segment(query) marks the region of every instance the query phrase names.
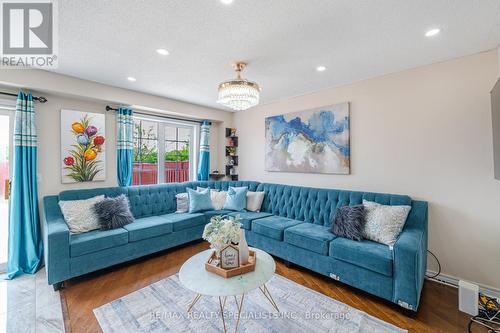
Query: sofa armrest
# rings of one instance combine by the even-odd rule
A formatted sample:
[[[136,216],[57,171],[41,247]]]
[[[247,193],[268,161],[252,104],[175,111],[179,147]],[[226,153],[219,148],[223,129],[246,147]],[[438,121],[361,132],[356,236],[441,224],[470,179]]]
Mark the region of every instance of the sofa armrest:
[[[413,201],[412,208],[404,229],[394,246],[393,252],[394,260],[394,282],[393,301],[403,307],[415,311],[417,310],[425,276],[427,261],[427,236],[428,214],[427,202],[419,201]]]
[[[59,206],[57,196],[48,196],[43,198],[44,224],[44,235],[45,261],[48,283],[51,284],[64,281],[70,277],[70,251],[69,240],[70,236],[69,229],[65,221]]]

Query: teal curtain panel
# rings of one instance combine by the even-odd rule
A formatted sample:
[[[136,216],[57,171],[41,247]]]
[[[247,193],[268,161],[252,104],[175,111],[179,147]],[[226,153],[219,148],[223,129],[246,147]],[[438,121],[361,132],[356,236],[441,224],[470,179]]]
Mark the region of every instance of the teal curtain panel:
[[[206,181],[209,179],[210,157],[209,136],[210,128],[210,124],[206,119],[202,123],[200,130],[200,150],[198,170],[198,181]]]
[[[8,250],[7,279],[11,279],[24,273],[33,274],[42,266],[43,246],[38,207],[37,180],[36,172],[37,152],[37,138],[35,124],[35,114],[32,93],[26,94],[22,91],[18,94],[15,114],[14,147],[12,184],[9,220],[9,239]]]
[[[118,184],[123,187],[132,185],[133,161],[133,133],[134,129],[133,116],[133,109],[120,107],[117,112],[117,168]]]

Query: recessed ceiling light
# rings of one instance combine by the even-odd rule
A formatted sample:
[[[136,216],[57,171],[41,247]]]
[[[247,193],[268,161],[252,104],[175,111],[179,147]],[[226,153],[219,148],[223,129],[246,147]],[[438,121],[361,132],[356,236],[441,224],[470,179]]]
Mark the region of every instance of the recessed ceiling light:
[[[134,77],[129,76],[128,78],[127,76],[127,80],[131,82],[135,82],[136,80],[136,78]]]
[[[326,67],[324,66],[319,66],[315,69],[319,72],[322,72],[326,70]]]
[[[441,30],[438,28],[434,28],[429,30],[425,33],[426,38],[427,37],[431,37],[435,36],[440,33]]]
[[[221,3],[228,5],[232,3],[234,1],[232,0],[220,0]]]
[[[160,48],[156,50],[157,53],[161,55],[169,55],[169,51],[165,49],[161,48]]]

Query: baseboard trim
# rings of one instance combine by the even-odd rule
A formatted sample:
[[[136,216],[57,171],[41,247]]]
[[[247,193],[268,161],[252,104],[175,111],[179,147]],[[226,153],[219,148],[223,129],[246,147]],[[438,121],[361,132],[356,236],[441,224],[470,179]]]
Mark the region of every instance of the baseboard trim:
[[[433,281],[453,287],[458,288],[458,283],[460,279],[453,276],[448,275],[444,274],[440,274],[440,275],[434,278],[430,278],[426,277],[426,279]],[[484,294],[488,296],[493,297],[500,301],[500,290],[489,286],[480,284],[473,281],[467,281],[475,284],[479,286],[479,291]],[[426,275],[433,276],[438,272],[427,270]]]

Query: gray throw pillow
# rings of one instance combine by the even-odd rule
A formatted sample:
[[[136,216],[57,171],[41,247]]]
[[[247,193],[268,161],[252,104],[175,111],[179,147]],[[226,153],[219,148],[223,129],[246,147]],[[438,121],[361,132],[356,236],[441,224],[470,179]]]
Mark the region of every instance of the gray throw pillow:
[[[112,198],[106,198],[102,201],[95,204],[94,209],[96,213],[99,218],[100,230],[109,230],[119,228],[133,222],[134,218],[130,210],[128,198],[123,194],[119,196]]]
[[[404,227],[406,220],[411,209],[411,206],[407,205],[384,205],[369,201],[363,199],[363,203],[366,213],[366,221],[364,229],[364,238],[380,243],[385,244],[392,248]]]
[[[363,205],[355,205],[353,206],[344,206],[337,209],[334,220],[332,224],[331,232],[337,236],[359,241],[363,238],[363,234],[365,223],[365,210]]]

